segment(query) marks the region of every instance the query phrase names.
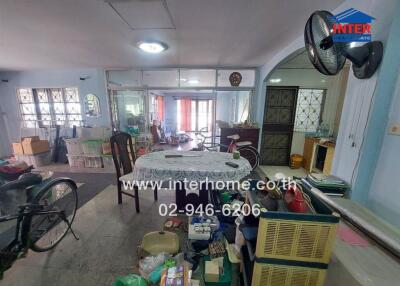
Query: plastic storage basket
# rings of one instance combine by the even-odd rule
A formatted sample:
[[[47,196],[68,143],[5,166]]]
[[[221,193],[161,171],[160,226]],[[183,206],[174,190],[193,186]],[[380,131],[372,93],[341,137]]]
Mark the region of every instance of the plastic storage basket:
[[[100,156],[102,153],[102,145],[103,141],[101,140],[86,140],[81,142],[82,147],[84,155],[87,156]]]
[[[51,152],[47,151],[49,152],[38,153],[40,154],[28,155],[16,155],[17,160],[21,161],[25,161],[28,165],[31,165],[36,168],[37,167],[45,166],[50,164],[51,162]]]
[[[298,263],[291,261],[271,261],[272,263],[256,259],[253,270],[252,286],[291,286],[295,285],[310,286],[324,286],[327,265],[314,265],[311,263]]]
[[[64,139],[64,140],[66,144],[67,151],[69,155],[82,155],[83,153],[82,145],[81,144],[81,140],[78,138],[72,138],[68,139]]]
[[[85,163],[84,156],[80,155],[75,155],[67,154],[69,166],[72,167],[79,167],[77,168],[85,167]]]
[[[103,155],[102,158],[103,163],[103,167],[107,169],[114,169],[115,167],[112,155]]]
[[[141,243],[138,247],[138,253],[143,251],[152,255],[158,254],[162,252],[166,252],[172,254],[178,253],[179,249],[179,238],[177,234],[172,232],[166,231],[156,231],[145,234]]]
[[[84,156],[84,161],[85,167],[90,168],[102,168],[102,157],[100,156]]]

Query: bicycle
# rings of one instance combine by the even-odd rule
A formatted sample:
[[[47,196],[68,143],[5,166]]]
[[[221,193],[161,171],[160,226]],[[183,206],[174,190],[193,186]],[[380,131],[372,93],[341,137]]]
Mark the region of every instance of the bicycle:
[[[198,148],[192,150],[201,151],[218,151],[219,148],[222,147],[226,148],[228,153],[232,153],[237,150],[240,154],[240,156],[248,160],[253,170],[259,165],[259,160],[260,156],[256,148],[252,147],[252,142],[248,141],[239,141],[240,136],[236,134],[228,136],[226,137],[231,140],[230,145],[226,145],[219,143],[215,143],[216,139],[220,138],[220,136],[206,136],[202,133],[206,131],[201,130],[195,133],[196,137],[197,135],[200,142],[198,145]],[[210,140],[210,143],[205,141]]]
[[[57,246],[70,230],[76,240],[80,240],[72,229],[71,226],[75,217],[78,204],[77,186],[74,181],[68,178],[52,178],[53,172],[41,173],[32,173],[22,174],[18,179],[4,184],[0,188],[0,192],[19,190],[25,190],[27,199],[25,204],[18,206],[18,212],[15,214],[0,216],[0,223],[16,220],[15,234],[13,240],[4,247],[0,252],[0,279],[2,278],[4,271],[11,267],[15,260],[26,255],[29,249],[38,252],[42,252],[50,250]]]

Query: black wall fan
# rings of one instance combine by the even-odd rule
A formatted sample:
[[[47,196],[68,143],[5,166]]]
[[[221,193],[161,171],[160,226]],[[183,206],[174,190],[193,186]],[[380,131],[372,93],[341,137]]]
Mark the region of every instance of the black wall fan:
[[[329,11],[316,11],[311,15],[306,24],[304,33],[305,45],[307,51],[311,62],[317,70],[326,75],[336,75],[343,67],[347,58],[353,63],[352,67],[355,76],[360,79],[370,78],[377,69],[381,61],[383,53],[383,46],[382,42],[376,41],[369,42],[361,46],[355,47],[351,47],[350,43],[346,43],[334,42],[332,37],[333,27],[335,20],[334,16]]]

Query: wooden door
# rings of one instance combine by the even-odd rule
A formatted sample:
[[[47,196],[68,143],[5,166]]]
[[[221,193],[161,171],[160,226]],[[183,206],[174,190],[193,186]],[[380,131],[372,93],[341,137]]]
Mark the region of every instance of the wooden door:
[[[289,163],[290,152],[292,141],[296,107],[297,101],[298,87],[267,87],[266,96],[264,116],[261,152],[261,165],[274,165],[287,166]]]

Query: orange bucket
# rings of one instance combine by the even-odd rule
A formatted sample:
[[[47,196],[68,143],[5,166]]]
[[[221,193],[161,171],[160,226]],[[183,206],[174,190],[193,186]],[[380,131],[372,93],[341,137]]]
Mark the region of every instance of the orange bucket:
[[[294,154],[290,156],[290,165],[289,167],[293,169],[297,169],[301,167],[302,167],[303,161],[303,156],[299,154]]]

